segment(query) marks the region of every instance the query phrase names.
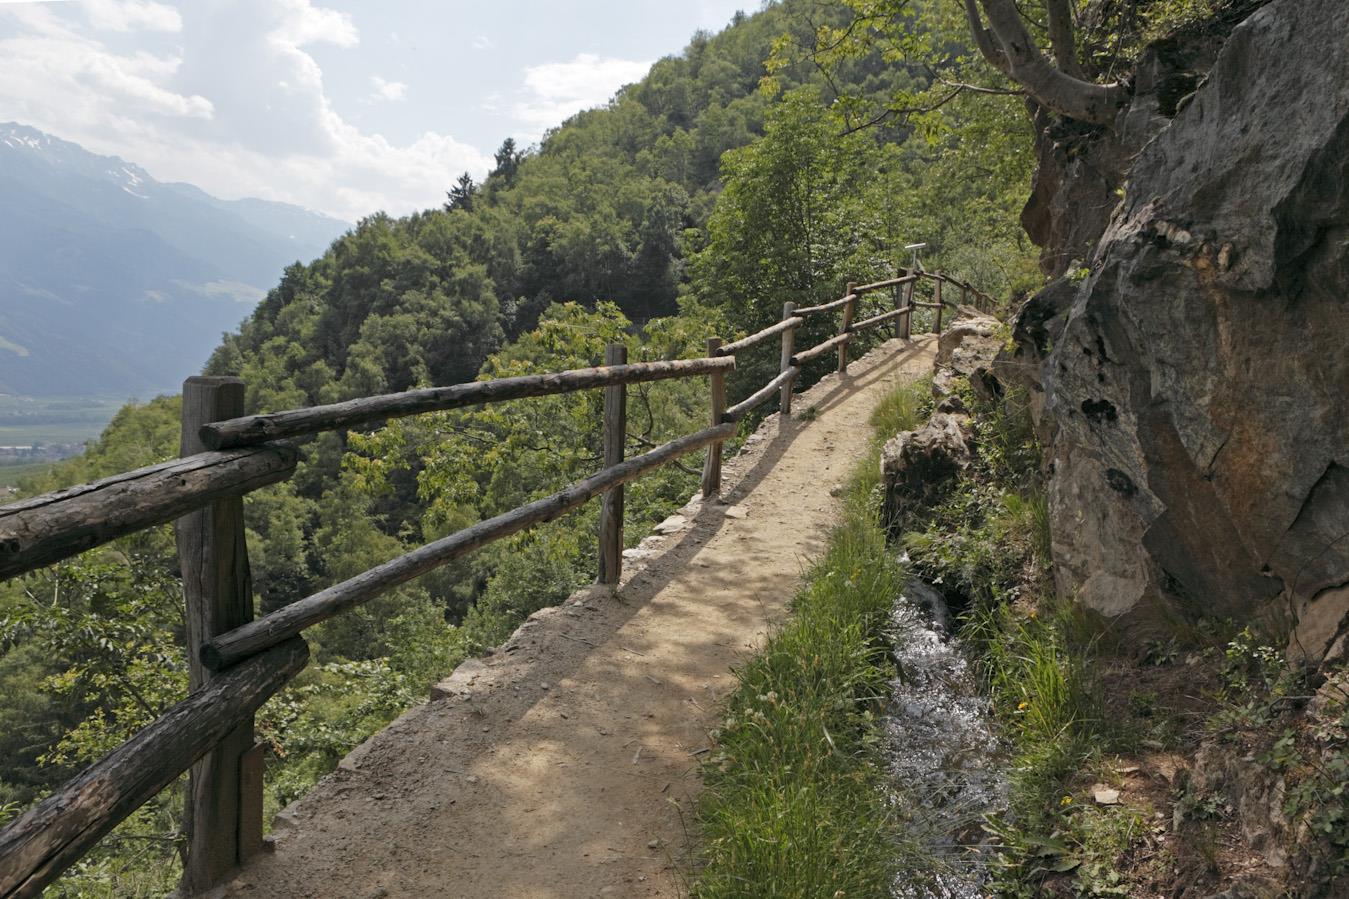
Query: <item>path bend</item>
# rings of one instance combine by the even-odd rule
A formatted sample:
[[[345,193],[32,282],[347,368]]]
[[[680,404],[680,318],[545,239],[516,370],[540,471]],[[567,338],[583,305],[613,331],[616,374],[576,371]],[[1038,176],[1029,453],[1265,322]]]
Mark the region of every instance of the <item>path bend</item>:
[[[869,413],[891,387],[930,372],[936,340],[927,335],[911,342],[889,341],[852,364],[845,379],[834,374],[793,400],[797,412],[815,407],[813,420],[767,421],[723,471],[724,501],[688,504],[666,534],[647,539],[615,594],[596,586],[531,617],[492,658],[467,662],[437,688],[440,698],[413,708],[366,742],[277,820],[275,851],[263,855],[213,895],[260,897],[577,899],[581,897],[683,897],[692,804],[700,786],[696,762],[717,722],[718,705],[733,686],[732,667],[760,646],[767,629],[780,620],[808,562],[819,555],[836,517],[832,493],[866,451]]]

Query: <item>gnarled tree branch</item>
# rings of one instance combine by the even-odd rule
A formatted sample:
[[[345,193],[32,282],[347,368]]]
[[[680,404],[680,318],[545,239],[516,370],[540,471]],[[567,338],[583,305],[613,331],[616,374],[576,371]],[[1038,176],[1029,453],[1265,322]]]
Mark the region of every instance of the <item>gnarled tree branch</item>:
[[[1012,0],[979,0],[990,26],[986,31],[973,0],[964,0],[975,44],[990,62],[1024,87],[1033,98],[1055,112],[1083,122],[1102,125],[1112,125],[1119,107],[1127,100],[1127,87],[1121,83],[1100,85],[1073,76],[1050,64],[1030,37]],[[1000,56],[984,46],[991,42],[990,35],[1002,52]],[[1059,25],[1071,28],[1070,21],[1059,20]]]
[[[1083,73],[1076,56],[1074,24],[1071,13],[1070,0],[1045,0],[1049,38],[1055,64],[1059,70],[1073,77],[1081,78]]]
[[[1011,70],[1006,57],[991,34],[983,25],[981,16],[976,0],[964,0],[967,17],[974,42],[981,54],[989,64],[1010,77]]]

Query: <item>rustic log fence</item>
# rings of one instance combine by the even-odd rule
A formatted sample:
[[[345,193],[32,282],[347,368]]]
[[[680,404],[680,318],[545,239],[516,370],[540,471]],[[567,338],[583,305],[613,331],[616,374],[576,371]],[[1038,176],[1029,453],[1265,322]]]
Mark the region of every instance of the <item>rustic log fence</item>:
[[[849,283],[843,298],[803,309],[786,302],[781,321],[729,344],[712,337],[705,358],[628,364],[624,345],[610,345],[599,367],[416,390],[269,414],[243,415],[243,382],[236,378],[188,378],[183,387],[181,458],[0,507],[0,579],[21,575],[146,528],[174,521],[185,596],[185,629],[189,650],[189,695],[146,728],[0,830],[0,898],[35,896],[137,808],[190,769],[184,821],[188,847],[180,892],[191,896],[219,884],[262,847],[263,747],[254,741],[254,713],[304,667],[309,657],[303,630],[501,538],[556,518],[600,496],[599,583],[617,584],[622,574],[624,484],[695,451],[707,449],[701,484],[704,498],[720,490],[722,448],[752,411],[778,395],[780,415],[790,418],[793,387],[805,363],[837,350],[839,371],[846,373],[851,342],[862,332],[893,322],[895,337],[910,338],[914,309],[936,308],[935,333],[941,333],[943,283],[960,288],[963,301],[993,313],[997,301],[966,283],[940,274],[916,272],[871,284]],[[290,478],[299,454],[285,439],[380,424],[397,417],[588,389],[603,389],[603,470],[559,491],[439,539],[255,620],[241,499],[247,493]],[[702,375],[709,379],[709,426],[626,459],[626,385]],[[776,338],[780,344],[779,373],[740,402],[727,407],[726,376],[736,368],[736,356]],[[840,309],[839,333],[810,348],[795,350],[795,332],[812,316]],[[895,307],[856,321],[859,302],[888,289]],[[935,302],[915,302],[914,287],[924,277],[934,283]]]

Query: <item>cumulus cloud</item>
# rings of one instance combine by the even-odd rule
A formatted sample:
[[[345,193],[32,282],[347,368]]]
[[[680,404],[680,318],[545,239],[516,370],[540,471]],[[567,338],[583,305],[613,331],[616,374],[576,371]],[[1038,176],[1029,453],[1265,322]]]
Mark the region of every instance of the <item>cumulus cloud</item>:
[[[94,28],[123,32],[139,29],[168,32],[179,32],[182,27],[182,19],[177,10],[170,6],[148,0],[84,0],[80,5]]]
[[[349,49],[359,44],[360,34],[351,16],[304,0],[199,0],[176,11],[146,0],[99,0],[91,5],[0,5],[0,120],[15,119],[79,143],[96,152],[115,153],[142,165],[160,180],[185,180],[224,197],[250,195],[292,202],[352,220],[381,209],[399,214],[437,204],[452,172],[485,173],[491,158],[451,136],[428,131],[409,142],[398,143],[362,130],[337,112],[325,90],[323,71],[308,49],[317,44]],[[160,49],[127,51],[102,35],[124,29],[174,33],[172,41],[140,42]],[[371,82],[384,101],[404,98],[407,85],[377,78]]]
[[[484,35],[478,35],[472,40],[472,45],[475,50],[484,51],[494,49],[495,45],[490,38]]]
[[[638,80],[650,69],[651,62],[602,57],[582,52],[569,62],[542,64],[525,68],[523,97],[512,108],[512,116],[534,130],[527,137],[537,137],[544,129],[557,125],[580,110],[605,104],[620,87]]]
[[[375,75],[371,80],[372,86],[372,92],[371,99],[378,101],[397,102],[405,100],[407,95],[408,85],[402,82],[390,81]]]

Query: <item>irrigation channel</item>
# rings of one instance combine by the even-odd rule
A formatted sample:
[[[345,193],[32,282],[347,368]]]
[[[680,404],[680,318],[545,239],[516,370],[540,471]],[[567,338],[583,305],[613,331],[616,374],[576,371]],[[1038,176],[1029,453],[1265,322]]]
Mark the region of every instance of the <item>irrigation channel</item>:
[[[952,633],[951,617],[943,596],[932,587],[915,578],[897,598],[891,614],[892,653],[897,673],[891,681],[885,724],[885,755],[895,789],[895,800],[908,810],[913,834],[938,864],[934,877],[920,880],[901,875],[893,887],[894,899],[983,899],[989,853],[982,827],[984,815],[1006,809],[1005,757],[992,725],[988,699],[981,693],[959,640]]]

